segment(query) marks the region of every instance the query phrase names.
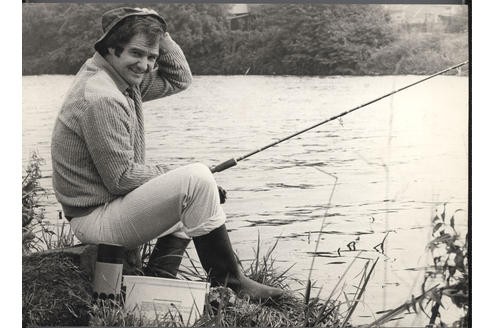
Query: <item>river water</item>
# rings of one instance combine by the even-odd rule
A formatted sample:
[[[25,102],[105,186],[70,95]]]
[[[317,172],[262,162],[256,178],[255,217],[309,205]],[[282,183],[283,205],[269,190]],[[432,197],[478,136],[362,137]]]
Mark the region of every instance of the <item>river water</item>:
[[[431,238],[431,216],[443,203],[447,203],[447,215],[458,209],[467,210],[468,188],[468,77],[440,76],[364,108],[241,162],[235,167],[215,175],[217,182],[229,192],[225,207],[233,245],[242,261],[252,259],[259,234],[263,253],[278,240],[274,253],[281,270],[294,264],[290,275],[302,280],[307,280],[320,229],[324,223],[311,277],[315,285],[311,295],[327,296],[353,259],[362,251],[337,290],[351,294],[367,259],[379,259],[366,291],[351,321],[356,324],[369,322],[383,310],[396,307],[420,294],[425,266],[432,263],[425,246]],[[416,76],[347,77],[198,76],[189,90],[177,95],[145,104],[148,161],[168,164],[170,168],[193,162],[202,162],[211,166],[233,157],[237,157],[421,78]],[[57,112],[73,76],[23,76],[23,165],[35,149],[45,160],[42,185],[51,191],[50,135]],[[387,326],[425,326],[427,317],[411,313],[391,322]],[[52,192],[46,200],[46,216],[56,223],[58,207]],[[457,212],[456,229],[465,232],[467,228],[467,212]],[[447,321],[457,315],[455,307],[447,305],[442,317]],[[373,248],[385,239],[384,254],[379,253]],[[355,252],[346,246],[355,241]],[[293,284],[294,289],[303,289],[301,285]]]

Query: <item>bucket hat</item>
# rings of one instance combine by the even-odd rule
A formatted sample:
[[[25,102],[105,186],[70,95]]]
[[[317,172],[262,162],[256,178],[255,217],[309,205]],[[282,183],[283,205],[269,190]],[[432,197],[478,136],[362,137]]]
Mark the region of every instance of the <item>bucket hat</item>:
[[[132,16],[152,16],[158,19],[162,24],[164,32],[167,30],[167,24],[164,18],[161,16],[154,10],[146,8],[138,8],[122,7],[113,9],[112,9],[104,13],[102,17],[102,24],[103,34],[95,43],[95,48],[97,48],[98,44],[102,42],[108,35],[121,21],[127,17]]]

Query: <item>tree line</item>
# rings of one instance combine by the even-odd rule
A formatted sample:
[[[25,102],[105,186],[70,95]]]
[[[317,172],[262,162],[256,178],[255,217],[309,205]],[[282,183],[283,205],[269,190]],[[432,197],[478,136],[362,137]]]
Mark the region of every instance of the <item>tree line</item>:
[[[405,32],[392,22],[386,9],[379,5],[277,4],[251,5],[249,16],[233,21],[227,4],[188,3],[184,4],[146,4],[167,19],[169,32],[182,47],[194,74],[201,75],[224,74],[293,75],[366,75],[389,74],[427,74],[466,59],[468,55],[467,34],[461,33],[435,34]],[[103,12],[119,5],[108,3],[104,4],[92,3],[24,3],[22,13],[23,75],[48,74],[75,74],[85,60],[92,55],[94,42],[102,34],[100,18]],[[143,4],[127,4],[138,7]]]

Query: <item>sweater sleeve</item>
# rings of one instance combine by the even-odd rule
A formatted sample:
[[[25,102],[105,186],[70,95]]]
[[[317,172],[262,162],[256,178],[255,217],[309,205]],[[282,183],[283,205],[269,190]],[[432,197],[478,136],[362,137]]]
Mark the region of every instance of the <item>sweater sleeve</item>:
[[[188,63],[182,50],[167,32],[164,37],[160,40],[160,52],[157,61],[158,69],[144,76],[140,89],[143,101],[147,101],[171,95],[184,90],[192,83],[192,75]]]
[[[80,119],[80,124],[87,148],[94,164],[106,188],[114,195],[124,195],[143,184],[147,181],[154,177],[164,173],[163,169],[157,166],[137,163],[134,158],[134,151],[131,142],[131,129],[128,116],[125,107],[114,100],[107,98],[101,98],[90,104],[84,114]]]

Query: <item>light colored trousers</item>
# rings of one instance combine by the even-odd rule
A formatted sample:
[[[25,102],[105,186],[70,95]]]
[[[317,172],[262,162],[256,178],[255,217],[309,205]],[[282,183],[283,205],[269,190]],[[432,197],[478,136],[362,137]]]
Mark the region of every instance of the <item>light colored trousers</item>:
[[[181,238],[188,238],[204,235],[224,224],[226,219],[225,214],[220,204],[217,185],[210,170],[204,164],[191,164],[171,171],[152,179],[129,193],[97,208],[86,216],[74,218],[70,221],[71,228],[78,239],[84,243],[96,244],[103,243],[119,245],[128,248],[134,248],[160,236],[173,234]]]

